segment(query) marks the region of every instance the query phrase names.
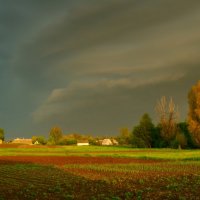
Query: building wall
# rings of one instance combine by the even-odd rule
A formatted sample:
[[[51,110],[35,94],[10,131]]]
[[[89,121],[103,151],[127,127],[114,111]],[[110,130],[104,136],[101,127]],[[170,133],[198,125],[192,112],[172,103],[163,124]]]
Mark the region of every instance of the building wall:
[[[88,146],[90,144],[88,143],[77,143],[77,146]]]
[[[12,142],[12,143],[17,144],[27,144],[31,145],[32,143],[32,139],[24,139],[16,138],[18,139],[14,139]]]

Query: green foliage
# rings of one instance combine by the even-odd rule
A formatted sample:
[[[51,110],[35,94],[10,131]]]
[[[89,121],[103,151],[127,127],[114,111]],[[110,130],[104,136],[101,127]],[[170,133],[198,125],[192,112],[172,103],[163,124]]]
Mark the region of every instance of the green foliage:
[[[99,144],[98,140],[93,138],[89,138],[89,140],[88,140],[90,145],[99,145]]]
[[[76,142],[86,142],[91,141],[89,142],[95,144],[95,139],[93,137],[89,136],[76,133],[72,133],[74,134],[62,135],[62,136],[57,142],[58,145],[73,145],[78,143]]]
[[[159,142],[157,147],[160,148],[166,148],[170,147],[170,144],[165,140],[161,139]]]
[[[36,141],[40,144],[45,145],[47,143],[46,139],[42,136],[33,136],[32,138],[32,142],[34,145]]]
[[[176,139],[173,140],[172,139],[169,145],[170,148],[174,148],[175,149],[179,148],[179,141]]]
[[[157,148],[165,147],[166,145],[161,136],[161,127],[159,126],[157,126],[153,128],[151,133],[152,141],[152,147]]]
[[[195,143],[192,137],[190,132],[189,131],[187,122],[181,122],[177,124],[178,128],[178,132],[184,134],[185,137],[187,141],[187,145],[186,148],[193,148],[197,147],[195,145]]]
[[[4,141],[5,137],[4,133],[4,129],[0,128],[0,140]]]
[[[134,135],[133,135],[132,139],[132,143],[133,147],[138,148],[146,148],[146,145],[144,140]]]
[[[77,144],[77,140],[76,139],[63,137],[63,138],[59,140],[58,145],[72,145]]]
[[[132,144],[137,146],[138,147],[151,147],[152,145],[152,137],[154,134],[155,128],[153,124],[151,119],[147,113],[145,113],[140,120],[140,121],[139,125],[134,127],[133,132]]]
[[[50,130],[49,137],[49,142],[47,143],[52,144],[58,144],[59,140],[62,139],[63,135],[62,131],[60,127],[54,127]]]
[[[127,145],[131,144],[132,137],[131,139],[132,136],[128,128],[121,128],[120,130],[120,134],[117,138],[117,142],[118,141],[120,145]]]
[[[176,139],[178,143],[178,147],[184,149],[182,148],[186,148],[188,146],[187,141],[187,140],[184,134],[180,133],[177,133],[176,138]]]
[[[181,149],[190,148],[195,148],[195,145],[193,141],[190,133],[188,129],[188,124],[185,122],[181,122],[177,124],[176,134],[174,137],[169,140],[165,140],[161,135],[162,135],[161,130],[162,128],[160,124],[158,124],[157,128],[156,126],[152,133],[152,147],[159,148],[169,148],[167,147],[174,148],[183,148]]]
[[[45,145],[47,143],[46,139],[42,136],[38,136],[38,140],[39,144]]]

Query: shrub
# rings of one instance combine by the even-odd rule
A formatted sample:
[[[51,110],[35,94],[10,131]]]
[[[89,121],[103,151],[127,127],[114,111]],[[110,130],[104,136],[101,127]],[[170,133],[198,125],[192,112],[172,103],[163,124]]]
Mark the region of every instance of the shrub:
[[[77,140],[75,139],[63,138],[59,140],[58,145],[72,145],[77,144]]]

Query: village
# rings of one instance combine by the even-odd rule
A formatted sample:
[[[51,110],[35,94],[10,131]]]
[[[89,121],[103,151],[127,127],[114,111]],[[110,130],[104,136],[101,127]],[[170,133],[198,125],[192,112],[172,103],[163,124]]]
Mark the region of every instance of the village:
[[[27,138],[17,138],[15,139],[14,139],[8,142],[3,142],[5,141],[0,140],[0,144],[6,144],[4,143],[8,144],[31,145],[44,145],[37,140],[35,142],[33,139]],[[119,142],[115,139],[106,138],[104,139],[96,140],[96,145],[103,146],[108,146],[119,145]],[[74,145],[81,146],[85,146],[94,145],[94,142],[92,145],[89,140],[77,140],[77,143],[73,144]]]

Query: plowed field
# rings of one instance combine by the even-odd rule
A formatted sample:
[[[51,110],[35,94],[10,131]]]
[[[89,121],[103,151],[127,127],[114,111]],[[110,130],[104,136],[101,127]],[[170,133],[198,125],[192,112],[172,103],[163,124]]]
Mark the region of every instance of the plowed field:
[[[80,155],[72,156],[66,155],[64,156],[60,155],[60,149],[56,147],[55,149],[59,154],[59,156],[49,155],[53,148],[46,147],[40,151],[48,152],[46,156],[35,156],[39,148],[27,148],[27,152],[32,152],[34,156],[26,156],[26,149],[23,149],[25,155],[19,156],[0,156],[0,200],[6,199],[11,200],[22,200],[26,199],[41,200],[67,199],[88,200],[102,200],[106,199],[121,200],[145,200],[149,199],[156,200],[162,199],[171,200],[183,200],[185,199],[196,200],[200,199],[200,163],[198,159],[198,152],[188,152],[182,151],[181,154],[187,154],[187,160],[175,159],[150,159],[146,158],[147,152],[150,157],[153,153],[165,156],[164,151],[153,150],[152,152],[143,150],[137,150],[128,152],[134,154],[135,158],[112,157],[111,154],[120,153],[120,156],[127,155],[127,151],[113,151],[103,150],[109,152],[108,156],[94,156],[92,151],[90,155],[80,156],[85,150],[82,153],[80,148],[73,147],[73,152],[77,151]],[[17,152],[19,148],[17,146],[16,149],[5,149],[4,155],[8,152]],[[138,159],[136,154],[146,154],[143,159]],[[178,152],[169,152],[172,155]],[[20,154],[22,154],[21,147],[20,147]],[[165,153],[168,154],[168,149]]]
[[[149,164],[154,163],[163,162],[165,161],[153,160],[145,160],[130,158],[123,158],[103,157],[93,157],[69,156],[3,156],[1,157],[0,158],[0,164],[2,163],[6,164],[4,163],[32,163],[50,165],[56,165],[60,166],[68,164],[119,164],[138,163],[145,163]]]

